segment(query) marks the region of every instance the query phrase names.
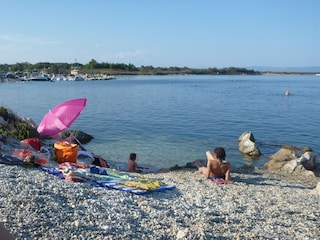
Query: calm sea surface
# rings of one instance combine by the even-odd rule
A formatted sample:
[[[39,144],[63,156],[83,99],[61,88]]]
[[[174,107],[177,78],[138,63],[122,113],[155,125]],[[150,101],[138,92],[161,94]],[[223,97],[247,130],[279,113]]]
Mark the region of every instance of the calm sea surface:
[[[261,166],[267,160],[269,155],[277,150],[273,145],[289,144],[299,147],[309,146],[319,153],[320,119],[320,76],[120,76],[115,80],[107,81],[61,82],[36,82],[0,83],[0,105],[4,105],[20,116],[30,117],[38,124],[49,109],[62,102],[71,99],[84,97],[88,99],[86,108],[72,125],[71,129],[81,130],[94,136],[93,140],[86,145],[87,149],[108,159],[126,164],[129,152],[137,152],[137,163],[155,168],[169,167],[176,164],[181,165],[199,158],[205,158],[205,152],[219,146],[225,147],[227,154],[227,160],[237,167],[249,162],[238,151],[238,138],[244,131],[252,131],[262,153],[261,157],[251,164]],[[286,89],[291,92],[292,96],[285,96]]]

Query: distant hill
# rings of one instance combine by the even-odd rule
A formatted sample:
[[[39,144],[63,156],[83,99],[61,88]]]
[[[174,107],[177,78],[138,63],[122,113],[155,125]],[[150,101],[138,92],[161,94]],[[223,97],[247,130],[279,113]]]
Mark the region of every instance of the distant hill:
[[[257,66],[253,66],[251,67],[247,67],[247,69],[251,69],[256,71],[265,72],[319,72],[320,74],[320,66],[299,67],[275,67]]]

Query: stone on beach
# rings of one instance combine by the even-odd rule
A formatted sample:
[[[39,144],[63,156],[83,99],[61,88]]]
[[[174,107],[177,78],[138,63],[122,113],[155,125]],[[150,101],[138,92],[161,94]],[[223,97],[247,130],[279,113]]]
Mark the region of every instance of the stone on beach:
[[[316,158],[317,156],[310,148],[299,149],[293,146],[283,146],[279,151],[272,155],[270,157],[269,161],[264,164],[264,166],[267,170],[274,171],[282,171],[287,172],[291,174],[296,174],[303,176],[315,176],[319,170],[317,166]],[[298,153],[302,151],[306,151],[300,157]]]
[[[290,174],[279,174],[254,168],[247,168],[233,169],[231,174],[232,184],[218,185],[206,179],[194,169],[176,167],[174,172],[167,168],[166,173],[157,173],[145,174],[146,177],[160,180],[167,184],[176,186],[175,189],[162,192],[156,192],[146,195],[135,195],[126,192],[93,186],[89,183],[79,183],[67,182],[36,168],[26,168],[19,166],[12,166],[0,164],[0,184],[1,188],[0,199],[0,220],[11,233],[18,239],[204,239],[314,239],[320,235],[319,225],[320,213],[319,207],[320,187],[319,178],[314,175],[303,175],[299,178]],[[270,169],[289,168],[289,172],[296,171],[303,167],[309,172],[311,168],[319,169],[314,155],[308,151],[299,158],[294,149],[284,149],[271,156],[274,164]],[[10,138],[6,138],[6,144],[0,141],[0,150],[8,152],[21,143]],[[248,134],[246,138],[252,142],[253,135]],[[253,149],[254,144],[247,149]]]
[[[243,132],[238,139],[238,146],[239,150],[241,153],[254,158],[259,156],[260,154],[260,150],[257,146],[255,142],[255,139],[252,132]]]
[[[297,158],[296,152],[294,150],[285,148],[281,148],[279,151],[272,155],[270,157],[269,161],[266,163],[265,163],[264,167],[269,170],[278,170],[282,168],[286,163],[296,158]]]
[[[318,178],[304,178],[301,182],[280,177],[257,169],[252,172],[238,172],[236,168],[232,176],[233,184],[218,185],[204,178],[194,170],[182,170],[156,174],[148,174],[147,177],[160,179],[169,185],[176,185],[175,189],[163,192],[156,192],[146,195],[135,195],[117,190],[95,187],[87,183],[77,183],[67,182],[37,169],[24,168],[19,166],[0,165],[0,176],[1,192],[0,196],[1,214],[1,220],[7,229],[18,239],[315,239],[319,234],[319,186],[315,189]]]

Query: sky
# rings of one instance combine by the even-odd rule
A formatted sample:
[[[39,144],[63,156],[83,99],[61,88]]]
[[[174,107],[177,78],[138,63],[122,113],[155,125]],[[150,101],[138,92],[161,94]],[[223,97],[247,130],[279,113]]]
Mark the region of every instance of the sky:
[[[88,63],[93,59],[99,62],[134,64],[136,66],[209,68],[266,66],[279,67],[295,67],[320,66],[320,0],[157,0],[53,0],[49,1],[41,0],[0,0],[1,11],[0,18],[0,64],[12,64],[26,62],[34,64],[40,62]]]

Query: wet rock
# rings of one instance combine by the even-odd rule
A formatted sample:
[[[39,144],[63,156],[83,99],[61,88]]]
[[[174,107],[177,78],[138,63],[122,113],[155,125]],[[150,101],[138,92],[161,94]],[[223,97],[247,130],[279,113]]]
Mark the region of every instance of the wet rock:
[[[75,137],[81,144],[85,144],[90,142],[93,138],[94,137],[82,131],[76,130],[65,130],[65,131],[61,133],[62,140],[63,139],[65,139],[69,137],[73,138]]]
[[[7,123],[1,115],[0,117],[0,124],[4,126],[9,125]]]
[[[293,146],[283,146],[279,151],[271,156],[269,161],[264,165],[266,169],[271,170],[278,170],[283,171],[289,173],[293,173],[304,176],[315,176],[315,172],[313,172],[316,168],[317,164],[316,163],[316,155],[308,148],[303,148],[302,150],[308,150],[299,157],[299,153],[301,152],[301,149],[297,148]]]
[[[270,156],[270,160],[266,163],[265,163],[264,167],[269,170],[278,170],[282,168],[286,163],[292,160],[297,158],[297,156],[295,150],[286,148],[281,148],[279,151],[274,154]]]
[[[241,153],[254,158],[260,155],[260,149],[256,146],[254,135],[250,132],[243,132],[238,139],[238,148]]]
[[[316,158],[315,154],[312,153],[314,152],[308,151],[306,152],[299,158],[298,162],[302,165],[303,165],[304,168],[308,170],[315,170],[316,168]]]

